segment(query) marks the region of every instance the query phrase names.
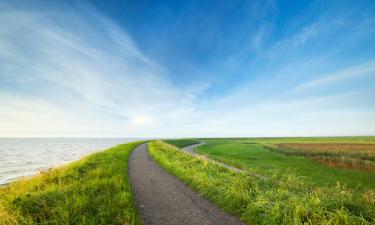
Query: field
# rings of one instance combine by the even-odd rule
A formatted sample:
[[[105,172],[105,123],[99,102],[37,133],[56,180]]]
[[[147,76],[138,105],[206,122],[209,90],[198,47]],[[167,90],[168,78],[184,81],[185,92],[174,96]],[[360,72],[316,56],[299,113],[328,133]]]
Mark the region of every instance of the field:
[[[17,181],[4,188],[0,188],[0,225],[15,224],[140,224],[141,221],[134,207],[133,197],[129,185],[127,174],[127,163],[130,152],[138,145],[143,142],[135,142],[127,144],[121,145],[102,152],[91,155],[78,161],[62,167],[54,169],[31,178]]]
[[[337,168],[349,169],[354,170],[360,170],[375,173],[375,144],[368,144],[346,143],[303,143],[282,143],[284,144],[279,144],[274,147],[271,147],[272,150],[279,151],[286,154],[293,155],[307,156],[326,165],[330,167]]]
[[[368,154],[368,145],[374,144],[374,138],[370,137],[363,138],[283,138],[223,139],[204,139],[206,145],[200,146],[196,151],[214,159],[250,172],[268,177],[268,180],[260,180],[255,177],[235,175],[231,172],[216,168],[218,166],[198,159],[190,159],[186,154],[175,151],[172,147],[159,143],[155,145],[151,151],[154,158],[165,168],[184,180],[196,190],[228,211],[239,216],[250,224],[370,224],[375,223],[375,174],[369,171],[364,171],[358,168],[333,168],[326,165],[315,158],[316,154],[323,154],[327,156],[344,153],[346,158],[359,154]],[[317,145],[319,150],[315,149],[311,150],[302,149],[300,144]],[[344,145],[344,150],[336,149]],[[331,150],[330,146],[335,146],[335,151]],[[351,145],[352,151],[346,148]],[[365,143],[366,151],[362,150]],[[358,149],[353,147],[358,145]],[[356,163],[364,163],[360,161]]]
[[[370,172],[357,170],[337,168],[331,168],[314,159],[304,151],[297,149],[293,149],[293,151],[286,151],[285,148],[278,148],[279,145],[294,143],[302,143],[306,144],[319,143],[327,144],[340,142],[340,139],[326,139],[322,138],[308,139],[284,139],[276,138],[274,139],[208,139],[204,140],[207,144],[199,147],[196,151],[215,159],[237,167],[267,176],[267,175],[277,173],[290,174],[298,177],[305,182],[312,185],[323,186],[336,186],[337,184],[344,185],[359,192],[371,191],[375,189],[375,174]],[[338,153],[325,152],[326,157],[330,154],[334,155]],[[349,154],[345,153],[347,159]],[[351,144],[356,144],[353,140]],[[358,160],[358,164],[363,162]],[[344,142],[349,140],[344,139]]]

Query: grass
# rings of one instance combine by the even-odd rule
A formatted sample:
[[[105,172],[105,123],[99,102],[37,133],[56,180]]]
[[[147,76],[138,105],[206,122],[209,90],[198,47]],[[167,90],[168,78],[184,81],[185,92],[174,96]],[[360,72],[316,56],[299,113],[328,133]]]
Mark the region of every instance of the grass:
[[[149,144],[149,151],[153,158],[164,168],[185,182],[196,191],[200,192],[204,196],[214,202],[225,210],[240,217],[241,219],[250,224],[370,224],[375,223],[375,206],[365,201],[367,199],[359,199],[354,196],[353,190],[340,185],[332,187],[321,187],[306,185],[306,183],[298,177],[287,173],[278,173],[276,170],[268,174],[269,179],[265,180],[249,176],[243,173],[236,173],[216,164],[207,161],[201,158],[193,157],[191,155],[181,152],[175,147],[166,143],[158,141]]]
[[[348,169],[355,170],[360,170],[375,173],[375,144],[347,143],[283,143],[279,144],[270,146],[270,149],[286,154],[293,155],[306,156],[331,167]]]
[[[269,144],[269,142],[260,142],[263,144],[258,144],[260,140],[248,139],[230,139],[226,140],[222,139],[206,139],[207,144],[197,148],[196,151],[222,162],[226,163],[239,168],[264,175],[272,174],[276,172],[293,175],[304,181],[305,183],[322,187],[326,186],[330,187],[335,186],[339,183],[355,190],[358,194],[362,194],[368,191],[372,192],[375,188],[375,174],[370,172],[349,170],[337,168],[331,168],[307,157],[303,156],[284,154],[276,151],[272,151],[263,145]],[[272,139],[272,144],[276,143]]]
[[[134,207],[133,197],[130,188],[127,175],[127,163],[130,152],[137,146],[144,142],[134,142],[126,144],[120,145],[102,152],[93,154],[80,160],[59,168],[53,169],[28,179],[20,180],[0,189],[0,224],[103,224],[141,224],[142,222]]]
[[[193,139],[189,138],[191,139],[185,138],[187,139],[177,139],[163,140],[166,142],[170,144],[179,147],[177,148],[182,148],[187,146],[200,143],[200,141],[196,139]]]
[[[224,142],[232,141],[235,142],[239,141],[240,142],[249,142],[263,144],[269,144],[292,143],[355,143],[360,144],[358,143],[367,144],[375,144],[375,136],[355,136],[353,137],[289,137],[285,138],[285,137],[262,138],[226,138],[204,139],[201,140],[213,140],[217,142],[223,141]]]

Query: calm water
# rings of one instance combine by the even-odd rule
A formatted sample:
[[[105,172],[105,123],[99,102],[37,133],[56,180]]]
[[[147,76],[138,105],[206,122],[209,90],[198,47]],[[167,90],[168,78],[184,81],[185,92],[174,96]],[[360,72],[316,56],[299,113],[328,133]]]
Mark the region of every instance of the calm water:
[[[51,167],[76,160],[89,153],[102,150],[119,144],[133,141],[137,139],[105,138],[0,138],[0,185],[4,184],[23,176],[27,176],[35,174],[39,171],[47,169]]]

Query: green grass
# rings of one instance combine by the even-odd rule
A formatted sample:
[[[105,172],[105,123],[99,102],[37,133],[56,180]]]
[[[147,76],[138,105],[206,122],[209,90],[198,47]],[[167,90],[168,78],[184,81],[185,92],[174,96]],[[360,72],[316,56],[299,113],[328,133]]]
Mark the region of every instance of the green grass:
[[[144,142],[133,142],[109,149],[105,151],[93,154],[80,160],[59,168],[54,169],[31,178],[17,181],[5,187],[0,189],[0,224],[94,224],[141,224],[142,222],[135,209],[133,199],[128,180],[127,169],[128,158],[131,151],[137,146]]]
[[[163,140],[166,142],[179,148],[181,148],[191,145],[200,143],[200,141],[196,139],[171,139],[169,140]]]
[[[375,136],[354,136],[352,137],[285,137],[263,138],[207,138],[209,139],[201,138],[204,140],[219,142],[229,142],[227,141],[236,142],[250,142],[264,144],[268,144],[291,143],[354,143],[371,144],[375,144]]]
[[[226,140],[220,139],[206,139],[207,144],[197,148],[196,152],[203,154],[222,162],[256,173],[267,176],[276,172],[296,176],[307,184],[316,185],[322,187],[327,186],[331,187],[335,186],[339,183],[348,187],[361,193],[368,191],[375,188],[375,174],[363,171],[358,171],[335,168],[331,168],[307,157],[288,155],[273,151],[257,143],[257,140],[239,139],[235,140],[231,139]],[[263,143],[270,143],[263,140]]]
[[[243,220],[250,224],[370,224],[375,223],[375,208],[374,204],[370,204],[364,199],[356,198],[352,190],[340,185],[332,187],[321,187],[306,185],[306,183],[298,177],[287,173],[280,173],[274,170],[268,174],[269,179],[265,180],[249,176],[243,173],[237,173],[215,164],[179,151],[174,146],[158,141],[149,144],[149,151],[153,158],[164,168],[185,182],[196,191],[200,192],[204,196],[214,202],[226,211],[238,216]]]

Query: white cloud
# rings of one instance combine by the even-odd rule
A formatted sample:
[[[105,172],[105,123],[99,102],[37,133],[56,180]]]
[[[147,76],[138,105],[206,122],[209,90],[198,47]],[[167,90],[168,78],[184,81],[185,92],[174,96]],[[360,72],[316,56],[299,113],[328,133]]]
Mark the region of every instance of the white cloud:
[[[365,76],[371,76],[375,77],[375,61],[369,61],[358,65],[341,70],[332,74],[325,75],[320,78],[307,82],[299,86],[295,89],[296,92],[300,92],[310,90],[316,88],[320,88],[320,87],[338,83],[339,82],[352,79],[359,78]]]
[[[308,42],[322,33],[327,25],[323,21],[319,21],[304,27],[295,34],[292,36],[284,39],[276,43],[275,44],[271,49],[270,54],[275,53],[273,52],[284,51],[290,49],[296,48],[304,45]]]
[[[97,136],[125,135],[142,134],[147,135],[149,129],[162,126],[182,118],[193,109],[196,98],[207,86],[206,84],[176,88],[165,78],[166,69],[146,57],[127,33],[115,24],[91,8],[82,8],[78,10],[61,11],[57,8],[50,8],[48,14],[37,9],[25,11],[13,6],[7,6],[0,16],[0,47],[7,50],[0,53],[0,84],[7,82],[7,86],[0,86],[0,95],[1,99],[0,136],[16,136],[22,134],[34,136],[43,135],[82,135],[91,134]],[[32,87],[24,81],[33,80]],[[44,104],[38,104],[40,98]],[[23,106],[16,105],[11,102],[15,102]]]
[[[374,134],[375,120],[373,111],[359,108],[355,109],[345,108],[345,103],[354,98],[350,95],[291,98],[283,93],[289,91],[292,81],[298,81],[302,73],[315,73],[313,69],[326,60],[320,56],[309,60],[303,58],[300,62],[292,61],[278,68],[274,68],[250,83],[244,83],[242,87],[216,99],[200,99],[201,94],[209,88],[209,84],[199,82],[177,87],[167,79],[168,70],[147,57],[128,33],[104,16],[92,9],[83,7],[79,10],[69,10],[50,7],[48,12],[35,9],[26,11],[13,6],[0,5],[0,136],[131,136],[135,137],[190,136],[277,136]],[[312,80],[298,87],[297,90],[304,91],[320,86],[328,86],[337,82],[374,74],[375,62],[370,62]],[[281,42],[269,50],[278,53],[281,48],[300,47],[316,37],[325,27],[320,22],[303,29],[294,36]],[[262,51],[264,38],[268,31],[261,29],[250,44]]]

